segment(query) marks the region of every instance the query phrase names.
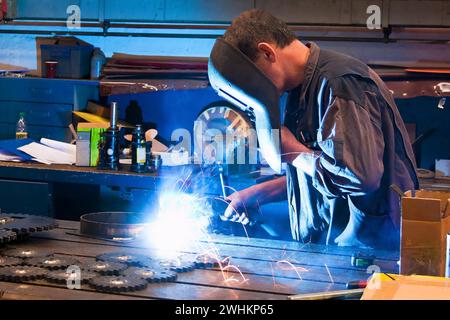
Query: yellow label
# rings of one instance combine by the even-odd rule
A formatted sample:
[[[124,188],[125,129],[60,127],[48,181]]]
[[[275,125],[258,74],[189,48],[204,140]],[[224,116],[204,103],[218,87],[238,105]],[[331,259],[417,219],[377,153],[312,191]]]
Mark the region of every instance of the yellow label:
[[[21,139],[27,139],[28,137],[28,133],[26,132],[16,132],[16,139],[20,140]]]
[[[142,147],[138,148],[137,147],[136,153],[137,151],[136,157],[137,163],[140,164],[145,164],[146,160],[146,149]]]

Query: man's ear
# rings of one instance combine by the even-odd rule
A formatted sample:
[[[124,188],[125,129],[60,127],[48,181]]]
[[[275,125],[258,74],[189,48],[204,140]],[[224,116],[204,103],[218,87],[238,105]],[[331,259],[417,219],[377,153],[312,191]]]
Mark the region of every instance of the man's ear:
[[[270,62],[273,63],[276,61],[276,54],[273,46],[270,44],[266,42],[262,42],[258,44],[258,48],[261,54],[261,57]]]

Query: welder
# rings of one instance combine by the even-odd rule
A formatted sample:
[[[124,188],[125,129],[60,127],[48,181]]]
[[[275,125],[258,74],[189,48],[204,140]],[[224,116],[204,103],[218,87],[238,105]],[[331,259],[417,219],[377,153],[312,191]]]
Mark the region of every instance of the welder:
[[[270,202],[284,200],[287,195],[292,236],[297,241],[346,246],[384,248],[398,248],[401,210],[399,195],[392,190],[391,185],[397,185],[402,191],[413,190],[418,187],[415,162],[410,140],[391,93],[377,74],[364,63],[352,57],[333,51],[323,49],[313,42],[304,44],[291,32],[286,24],[265,11],[254,9],[243,13],[234,20],[222,38],[217,41],[210,60],[212,66],[227,55],[222,44],[238,50],[245,60],[257,67],[274,85],[279,97],[288,94],[281,131],[281,143],[280,158],[288,164],[285,176],[236,192],[228,197],[231,202],[224,216],[231,220],[248,221],[244,210]],[[221,65],[221,71],[213,70],[217,74],[238,71],[231,61]],[[220,93],[222,84],[230,85],[230,81],[219,82],[211,71],[210,80],[214,88]],[[264,99],[248,98],[249,103]]]

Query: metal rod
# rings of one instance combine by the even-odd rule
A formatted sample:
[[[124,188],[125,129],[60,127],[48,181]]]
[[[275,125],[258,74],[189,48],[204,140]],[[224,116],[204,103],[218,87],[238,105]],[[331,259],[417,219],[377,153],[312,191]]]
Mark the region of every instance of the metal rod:
[[[110,118],[110,126],[113,130],[114,129],[117,127],[118,113],[118,106],[117,102],[113,102],[111,103]]]
[[[325,292],[314,293],[302,294],[290,296],[288,296],[289,301],[290,300],[323,300],[339,298],[359,297],[364,293],[364,289],[354,289],[350,290],[345,290]]]

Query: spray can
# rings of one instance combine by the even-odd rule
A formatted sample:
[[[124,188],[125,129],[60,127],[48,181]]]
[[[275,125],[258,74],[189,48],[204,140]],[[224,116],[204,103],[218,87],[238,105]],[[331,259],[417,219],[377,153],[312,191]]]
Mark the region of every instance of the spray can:
[[[132,141],[131,145],[132,163],[131,168],[130,166],[130,171],[140,173],[146,172],[146,161],[147,163],[146,154],[146,143],[145,136],[142,130],[142,125],[137,125],[133,133]]]
[[[445,276],[446,278],[450,278],[450,233],[447,234],[446,249],[446,269]]]

